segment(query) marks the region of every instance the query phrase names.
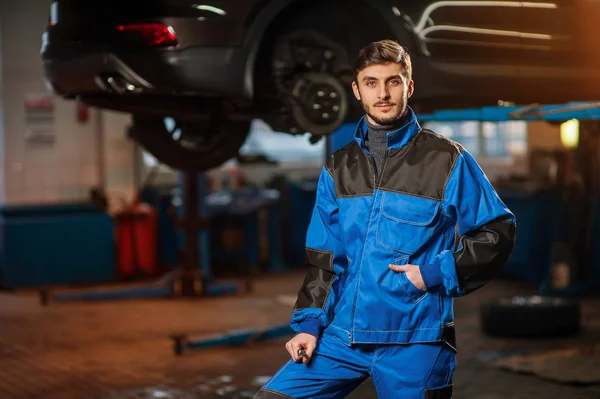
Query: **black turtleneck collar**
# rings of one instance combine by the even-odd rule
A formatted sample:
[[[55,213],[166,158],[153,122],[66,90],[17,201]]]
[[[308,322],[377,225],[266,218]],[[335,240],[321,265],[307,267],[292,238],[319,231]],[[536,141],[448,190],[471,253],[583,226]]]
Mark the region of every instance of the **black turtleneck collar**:
[[[375,125],[371,123],[367,117],[365,117],[365,122],[367,129],[366,141],[374,143],[374,142],[381,143],[386,143],[387,147],[387,134],[395,131],[401,128],[405,124],[406,112],[402,117],[388,124],[382,125]]]

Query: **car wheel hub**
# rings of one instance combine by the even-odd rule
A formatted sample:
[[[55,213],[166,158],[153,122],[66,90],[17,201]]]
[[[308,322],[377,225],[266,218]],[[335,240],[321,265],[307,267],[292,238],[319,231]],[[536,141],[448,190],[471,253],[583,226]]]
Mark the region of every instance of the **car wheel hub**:
[[[293,92],[293,112],[296,120],[303,131],[318,135],[327,134],[339,127],[344,121],[347,115],[348,107],[348,100],[346,92],[338,79],[327,73],[305,74],[297,79]]]
[[[312,122],[323,124],[335,119],[339,113],[340,107],[340,98],[341,96],[333,86],[320,84],[321,85],[312,85],[308,91],[303,102],[308,109],[306,111],[308,117]]]

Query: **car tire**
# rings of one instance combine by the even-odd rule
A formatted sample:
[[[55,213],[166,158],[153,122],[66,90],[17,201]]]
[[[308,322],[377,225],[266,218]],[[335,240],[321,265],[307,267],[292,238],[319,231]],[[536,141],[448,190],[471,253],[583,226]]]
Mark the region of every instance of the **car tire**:
[[[483,332],[488,335],[494,337],[532,338],[537,337],[560,337],[578,334],[581,326],[581,312],[579,302],[575,299],[551,296],[514,296],[497,298],[486,301],[480,306],[480,319]]]
[[[362,47],[372,41],[396,37],[385,21],[367,1],[337,1],[303,4],[299,3],[289,8],[277,18],[269,28],[261,45],[256,70],[264,73],[257,75],[258,95],[270,94],[268,98],[276,98],[281,101],[272,108],[282,110],[279,114],[271,115],[266,120],[274,130],[295,133],[311,132],[316,139],[331,134],[344,123],[356,122],[365,114],[362,104],[354,98],[352,87],[354,59]],[[326,91],[335,92],[339,101],[334,104],[336,108],[329,112],[327,103],[323,104],[314,94],[320,85],[324,85]],[[329,115],[322,120],[314,116],[324,110],[321,115]],[[307,89],[302,93],[299,88]]]
[[[196,121],[180,123],[179,128],[190,137],[197,137],[203,140],[191,140],[186,143],[182,140],[175,138],[164,122],[164,118],[144,116],[134,116],[130,132],[131,137],[160,162],[174,169],[189,171],[206,171],[219,166],[238,155],[239,148],[243,145],[249,133],[251,121],[233,121],[225,119],[220,120],[218,124],[213,124],[212,128],[207,130],[204,123]]]

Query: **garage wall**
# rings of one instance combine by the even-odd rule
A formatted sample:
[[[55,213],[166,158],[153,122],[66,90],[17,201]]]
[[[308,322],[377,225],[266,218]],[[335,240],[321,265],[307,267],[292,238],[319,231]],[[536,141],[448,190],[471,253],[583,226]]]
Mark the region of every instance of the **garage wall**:
[[[540,150],[565,150],[560,137],[560,126],[551,124],[544,121],[532,121],[528,123],[528,147],[529,151]]]
[[[38,0],[1,0],[0,5],[0,95],[1,102],[0,111],[0,130],[3,134],[1,173],[3,179],[2,190],[3,201],[9,204],[66,202],[86,199],[90,188],[104,184],[112,197],[130,197],[133,192],[133,145],[126,137],[126,128],[130,120],[129,115],[90,109],[87,120],[78,122],[78,108],[76,102],[64,100],[50,94],[43,80],[40,55],[41,39],[48,17],[50,2]]]
[[[120,113],[114,112],[102,111],[103,119],[102,128],[103,145],[104,186],[108,197],[111,209],[115,210],[119,208],[124,201],[132,201],[135,190],[135,178],[134,173],[136,160],[134,143],[126,137],[127,128],[131,122],[131,118],[129,114]]]

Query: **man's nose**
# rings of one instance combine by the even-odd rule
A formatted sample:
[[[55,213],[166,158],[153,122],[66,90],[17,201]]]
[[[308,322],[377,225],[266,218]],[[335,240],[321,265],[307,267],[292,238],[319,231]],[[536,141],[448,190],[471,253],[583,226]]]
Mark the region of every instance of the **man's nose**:
[[[389,91],[388,91],[386,86],[384,85],[385,86],[380,86],[378,92],[378,98],[381,99],[385,99],[389,98]]]

